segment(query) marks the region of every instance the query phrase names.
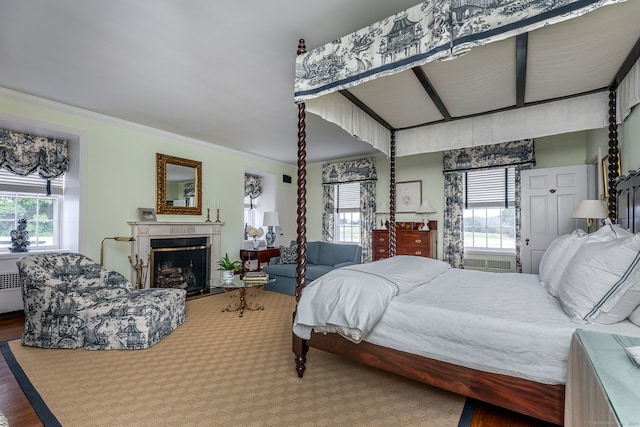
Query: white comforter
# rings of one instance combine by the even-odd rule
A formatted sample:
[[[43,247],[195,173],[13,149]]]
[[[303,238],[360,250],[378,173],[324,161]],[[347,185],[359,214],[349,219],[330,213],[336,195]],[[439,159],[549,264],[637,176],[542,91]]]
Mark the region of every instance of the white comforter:
[[[541,286],[537,274],[497,273],[452,269],[444,262],[424,258],[399,256],[387,260],[338,269],[309,284],[300,297],[293,331],[302,338],[308,339],[312,330],[319,332],[337,332],[355,342],[363,341],[475,369],[524,378],[543,383],[556,384],[565,382],[569,346],[573,332],[578,328],[596,330],[640,337],[640,329],[627,320],[611,325],[574,324],[564,312],[560,303]]]
[[[432,259],[409,256],[397,256],[393,258],[372,263],[348,266],[329,272],[306,286],[299,301],[293,330],[300,338],[309,339],[311,331],[322,332],[335,332],[356,343],[360,342],[377,323],[394,297],[405,294],[420,285],[428,282],[450,268],[448,264]]]

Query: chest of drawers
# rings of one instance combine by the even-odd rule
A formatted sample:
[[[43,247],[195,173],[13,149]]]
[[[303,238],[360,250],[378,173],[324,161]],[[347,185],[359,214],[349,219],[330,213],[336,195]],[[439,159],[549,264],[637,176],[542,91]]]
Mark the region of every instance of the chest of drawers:
[[[408,255],[421,256],[431,258],[437,258],[436,234],[436,230],[423,231],[419,230],[414,230],[396,229],[396,255]],[[373,261],[384,259],[389,257],[389,230],[372,230],[372,257]]]

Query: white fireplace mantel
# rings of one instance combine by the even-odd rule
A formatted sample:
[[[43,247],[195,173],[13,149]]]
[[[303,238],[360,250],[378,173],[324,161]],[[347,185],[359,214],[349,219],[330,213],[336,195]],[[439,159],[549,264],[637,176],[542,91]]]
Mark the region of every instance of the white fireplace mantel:
[[[156,239],[207,237],[207,243],[210,247],[209,276],[213,278],[214,267],[221,256],[221,227],[226,223],[222,222],[163,222],[141,221],[132,221],[127,223],[131,226],[131,235],[136,239],[132,247],[132,260],[138,259],[146,264],[148,263],[151,246],[151,240]],[[145,288],[150,288],[150,274],[146,274]],[[135,284],[135,272],[132,267],[131,274],[131,281]]]

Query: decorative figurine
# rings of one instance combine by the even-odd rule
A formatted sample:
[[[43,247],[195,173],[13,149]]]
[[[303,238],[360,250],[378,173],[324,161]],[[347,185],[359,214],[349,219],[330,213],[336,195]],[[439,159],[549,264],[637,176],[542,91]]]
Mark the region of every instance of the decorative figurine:
[[[29,237],[29,232],[26,230],[27,226],[27,218],[22,218],[18,220],[17,229],[11,231],[10,235],[11,239],[11,244],[10,251],[14,253],[19,252],[28,252],[28,248],[30,244]]]

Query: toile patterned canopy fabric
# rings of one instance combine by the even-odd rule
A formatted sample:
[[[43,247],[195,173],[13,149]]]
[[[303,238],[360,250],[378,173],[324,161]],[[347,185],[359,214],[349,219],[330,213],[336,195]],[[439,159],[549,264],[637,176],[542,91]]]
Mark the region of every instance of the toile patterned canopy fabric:
[[[475,0],[428,0],[351,34],[298,56],[296,60],[294,99],[298,102],[352,87],[379,77],[397,73],[449,55],[456,55],[474,47],[506,39],[515,35],[575,18],[606,5],[618,3],[626,0],[569,0],[559,1],[537,0],[495,0],[491,2]]]

